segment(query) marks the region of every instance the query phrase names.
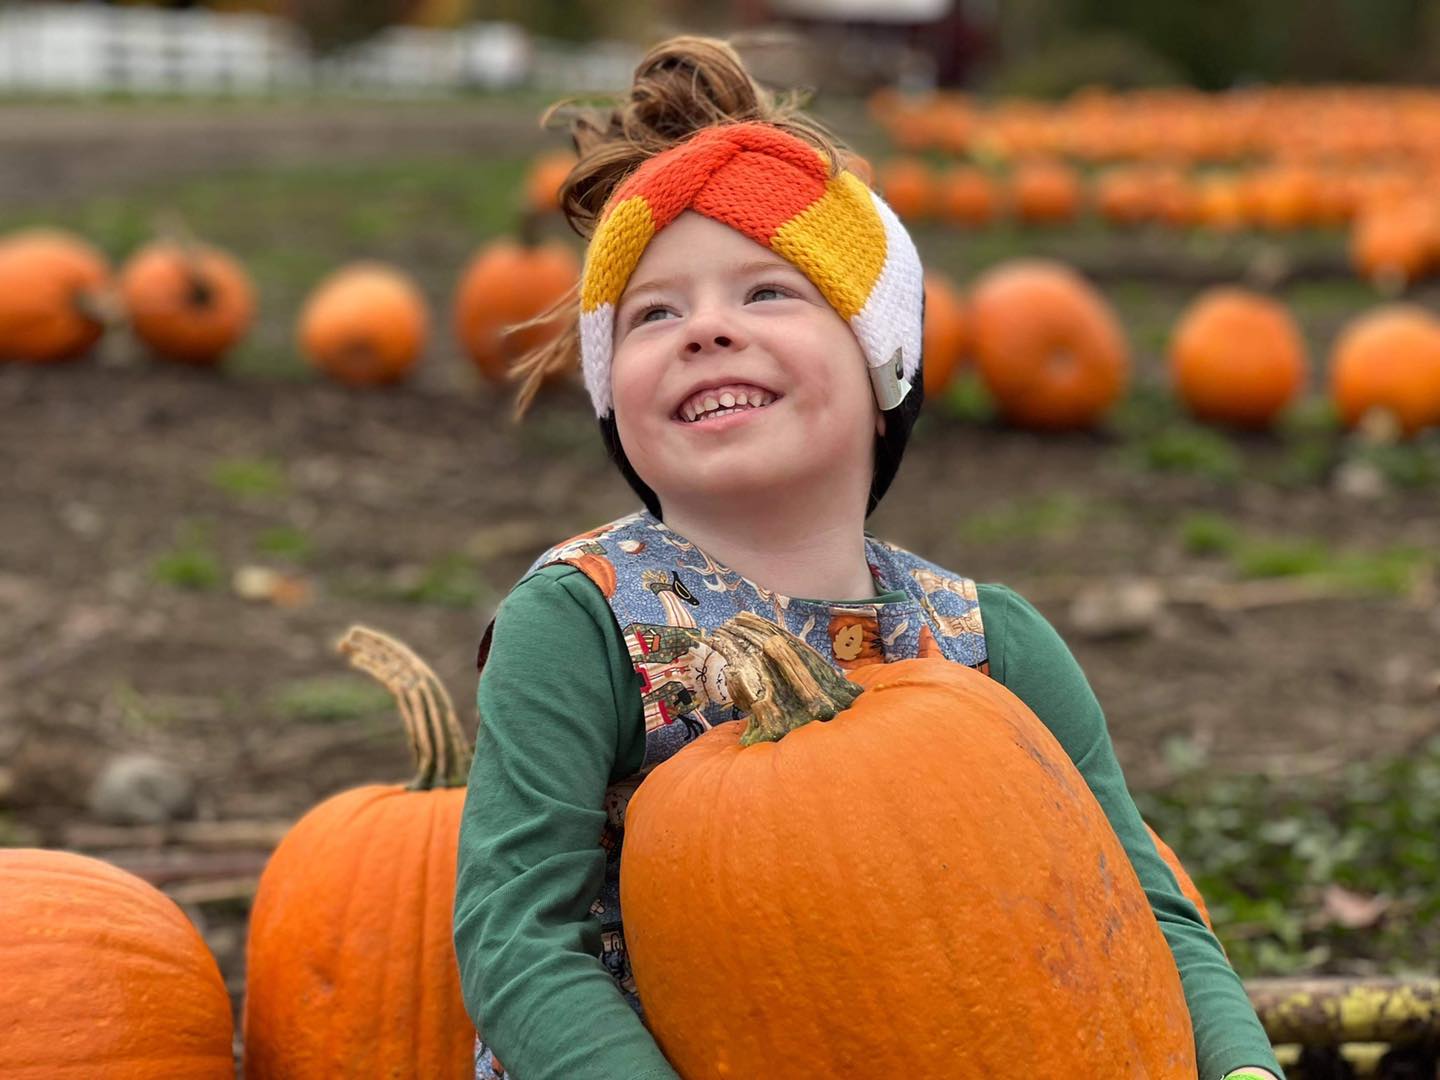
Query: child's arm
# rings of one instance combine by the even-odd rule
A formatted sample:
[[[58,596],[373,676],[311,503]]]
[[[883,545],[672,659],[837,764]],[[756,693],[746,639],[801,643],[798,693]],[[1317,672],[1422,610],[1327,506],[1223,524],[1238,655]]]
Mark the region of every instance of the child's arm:
[[[606,855],[598,843],[605,818],[602,799],[616,762],[627,756],[616,698],[611,677],[613,644],[566,588],[541,572],[527,578],[504,600],[496,619],[489,656],[479,681],[480,723],[460,833],[454,918],[454,940],[467,1009],[507,1072],[522,1080],[677,1080],[675,1074],[599,959],[599,920],[589,912],[602,883]]]
[[[1200,1080],[1217,1080],[1246,1066],[1265,1069],[1279,1079],[1284,1076],[1242,984],[1193,904],[1181,894],[1173,874],[1158,855],[1125,783],[1099,704],[1076,660],[1053,627],[1025,600],[1004,586],[981,585],[979,591],[992,674],[1019,697],[1045,722],[1080,770],[1128,854],[1174,956],[1194,1028]]]

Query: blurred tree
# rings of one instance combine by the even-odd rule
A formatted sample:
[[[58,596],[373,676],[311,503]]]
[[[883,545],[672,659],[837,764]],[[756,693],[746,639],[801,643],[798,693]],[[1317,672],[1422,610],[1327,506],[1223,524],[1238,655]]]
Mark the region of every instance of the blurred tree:
[[[417,5],[417,0],[285,0],[282,13],[296,24],[305,36],[313,53],[326,54],[371,37],[386,27],[407,21]]]
[[[1037,52],[1061,46],[1076,36],[1122,35],[1173,64],[1195,84],[1219,89],[1249,80],[1304,81],[1411,79],[1435,70],[1434,49],[1440,36],[1440,0],[1209,0],[1204,4],[1170,0],[1009,0],[999,5],[1002,63],[1006,66],[1032,58]]]

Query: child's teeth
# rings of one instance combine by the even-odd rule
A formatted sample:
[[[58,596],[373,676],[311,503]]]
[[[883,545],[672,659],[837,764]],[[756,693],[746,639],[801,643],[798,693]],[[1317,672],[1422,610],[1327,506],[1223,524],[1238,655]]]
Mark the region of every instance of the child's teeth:
[[[728,392],[723,392],[720,396],[720,403],[722,407],[727,408],[732,407],[736,402],[735,394]]]
[[[740,392],[735,398],[735,404],[740,405],[745,405],[749,403],[747,392]]]
[[[720,403],[713,397],[707,397],[704,402],[704,409],[711,410],[718,408]]]

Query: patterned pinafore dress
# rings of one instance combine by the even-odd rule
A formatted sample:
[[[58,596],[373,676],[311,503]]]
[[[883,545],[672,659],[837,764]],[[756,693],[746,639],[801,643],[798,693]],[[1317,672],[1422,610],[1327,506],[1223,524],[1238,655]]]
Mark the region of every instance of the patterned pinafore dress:
[[[988,672],[987,654],[975,583],[865,532],[866,561],[881,590],[908,593],[904,601],[835,603],[791,598],[766,590],[716,562],[647,511],[640,511],[556,545],[537,558],[526,573],[561,562],[580,569],[599,587],[609,603],[640,681],[646,734],[643,764],[637,773],[609,787],[604,801],[608,819],[598,841],[607,853],[604,883],[590,910],[601,923],[601,961],[630,1005],[645,1019],[625,950],[619,898],[619,876],[626,804],[647,773],[711,727],[743,718],[725,690],[724,659],[699,639],[743,610],[755,613],[801,637],[840,669],[934,655]],[[475,1080],[491,1080],[506,1076],[481,1038],[476,1039]],[[482,642],[479,662],[482,669],[493,621]]]

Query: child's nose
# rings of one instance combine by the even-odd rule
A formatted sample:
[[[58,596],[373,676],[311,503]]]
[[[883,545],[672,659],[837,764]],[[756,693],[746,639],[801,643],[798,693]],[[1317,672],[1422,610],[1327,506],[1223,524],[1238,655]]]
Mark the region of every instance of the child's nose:
[[[738,342],[733,320],[723,312],[708,306],[703,310],[692,313],[684,347],[686,352],[692,354],[719,349],[737,348]]]
[[[707,347],[705,338],[693,337],[685,346],[688,352],[697,353]],[[722,334],[717,334],[710,339],[715,347],[728,348],[734,344],[730,336]]]

